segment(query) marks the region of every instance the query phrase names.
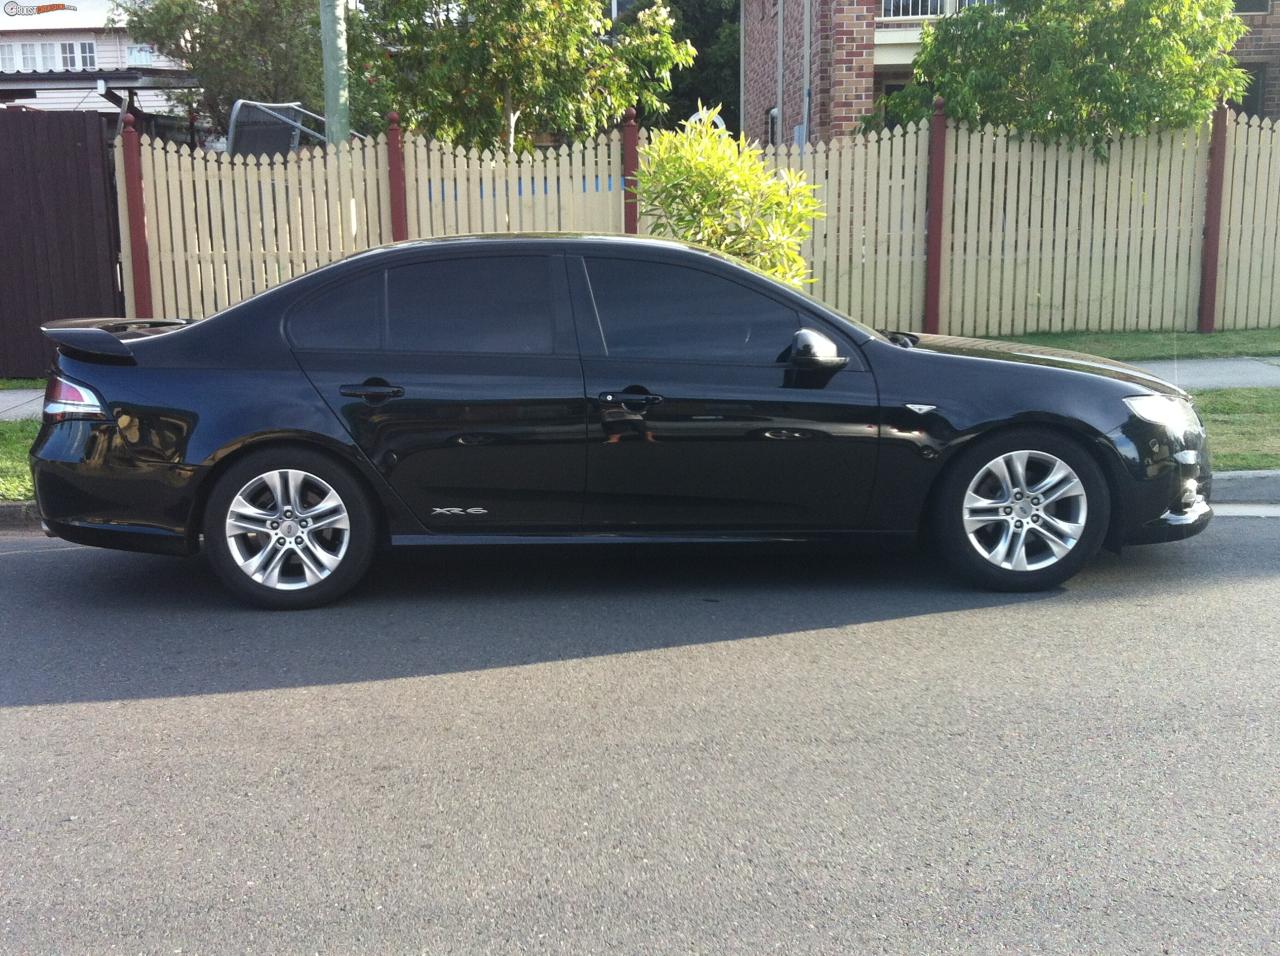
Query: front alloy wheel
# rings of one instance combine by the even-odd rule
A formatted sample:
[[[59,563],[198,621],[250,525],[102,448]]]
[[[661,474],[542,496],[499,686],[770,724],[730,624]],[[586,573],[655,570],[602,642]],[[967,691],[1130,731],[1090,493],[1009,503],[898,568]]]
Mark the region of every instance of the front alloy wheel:
[[[987,562],[1010,571],[1037,571],[1049,567],[1065,557],[1078,544],[1087,524],[1088,498],[1080,478],[1068,464],[1050,453],[1033,450],[1018,450],[999,455],[981,468],[968,485],[963,504],[964,526],[969,542]]]
[[[953,567],[974,582],[996,590],[1027,591],[1054,587],[1075,574],[1099,550],[1110,521],[1110,495],[1105,475],[1090,453],[1075,440],[1056,431],[1019,427],[975,441],[948,466],[933,500],[932,524],[940,550]]]

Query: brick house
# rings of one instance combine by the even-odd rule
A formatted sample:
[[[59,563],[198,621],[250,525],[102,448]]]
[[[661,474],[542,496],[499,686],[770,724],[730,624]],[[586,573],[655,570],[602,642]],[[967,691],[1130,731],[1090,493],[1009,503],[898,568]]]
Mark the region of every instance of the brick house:
[[[818,141],[855,131],[880,95],[906,85],[924,21],[954,12],[977,0],[741,0],[741,113],[745,134],[762,142]],[[1253,80],[1238,109],[1280,120],[1280,8],[1273,8],[1271,0],[1237,0],[1237,12],[1251,29],[1236,47],[1236,56]]]

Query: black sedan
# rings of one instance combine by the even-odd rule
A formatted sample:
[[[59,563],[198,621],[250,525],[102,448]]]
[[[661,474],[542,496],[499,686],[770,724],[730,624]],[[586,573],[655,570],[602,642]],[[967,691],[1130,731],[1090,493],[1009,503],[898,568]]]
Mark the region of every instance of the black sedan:
[[[873,331],[739,264],[698,248],[655,240],[555,235],[445,239],[397,244],[329,265],[200,321],[68,320],[44,329],[60,350],[31,460],[40,512],[49,533],[89,545],[179,554],[203,550],[232,591],[265,607],[298,608],[332,601],[359,582],[379,545],[566,542],[708,542],[921,537],[977,585],[1012,591],[1049,588],[1072,576],[1100,547],[1174,540],[1198,533],[1210,522],[1210,461],[1202,424],[1186,393],[1135,368],[1080,354],[985,341]]]

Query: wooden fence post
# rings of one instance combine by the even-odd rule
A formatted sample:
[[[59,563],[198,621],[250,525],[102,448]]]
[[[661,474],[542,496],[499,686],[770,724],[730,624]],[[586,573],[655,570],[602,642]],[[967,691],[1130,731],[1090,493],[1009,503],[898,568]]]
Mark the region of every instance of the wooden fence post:
[[[389,195],[392,241],[402,241],[408,239],[405,165],[404,160],[402,137],[398,113],[393,111],[388,114],[389,127],[387,132]]]
[[[126,209],[130,242],[130,264],[132,276],[136,318],[154,318],[151,290],[150,264],[145,219],[141,165],[141,151],[139,135],[135,128],[135,117],[126,113],[122,133],[123,157],[126,198]]]
[[[635,189],[635,178],[638,167],[638,127],[636,123],[636,109],[628,108],[625,113],[622,129],[622,173],[624,184],[624,231],[628,234],[636,234],[638,230],[638,213]]]
[[[924,311],[924,331],[928,334],[939,334],[941,306],[940,300],[943,262],[943,212],[946,199],[945,179],[946,173],[946,122],[943,97],[934,99],[934,109],[929,132],[929,158],[926,209],[926,245]]]
[[[1198,307],[1198,331],[1202,333],[1214,333],[1216,324],[1216,307],[1221,239],[1221,225],[1226,161],[1226,127],[1228,115],[1226,104],[1219,104],[1213,115],[1209,151],[1202,252],[1200,293]]]

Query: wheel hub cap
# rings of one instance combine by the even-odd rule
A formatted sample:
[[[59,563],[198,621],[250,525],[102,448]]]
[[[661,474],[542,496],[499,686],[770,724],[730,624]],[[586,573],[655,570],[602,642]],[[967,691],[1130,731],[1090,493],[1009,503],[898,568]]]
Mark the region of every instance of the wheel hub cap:
[[[262,473],[245,484],[234,498],[225,519],[225,532],[230,552],[242,571],[254,581],[275,590],[296,590],[312,586],[328,577],[341,563],[349,544],[350,522],[345,504],[332,486],[316,475],[293,468]]]
[[[1078,544],[1087,522],[1087,498],[1082,481],[1070,466],[1052,454],[1033,450],[1021,450],[1000,455],[980,469],[968,486],[963,505],[964,528],[971,544],[986,561],[1009,571],[1036,571],[1055,565]]]

